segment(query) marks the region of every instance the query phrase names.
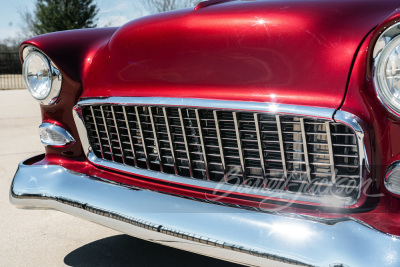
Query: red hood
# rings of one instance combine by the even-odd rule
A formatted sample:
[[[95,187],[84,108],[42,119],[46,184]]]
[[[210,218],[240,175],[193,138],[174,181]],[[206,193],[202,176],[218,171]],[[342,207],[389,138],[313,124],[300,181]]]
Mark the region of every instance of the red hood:
[[[83,97],[114,96],[150,96],[203,98],[254,101],[319,106],[337,108],[343,100],[352,63],[359,46],[370,31],[380,23],[400,5],[398,1],[336,1],[275,1],[237,1],[214,5],[196,10],[191,9],[169,12],[132,21],[119,29],[113,36],[108,45],[95,56],[88,77],[84,82]]]

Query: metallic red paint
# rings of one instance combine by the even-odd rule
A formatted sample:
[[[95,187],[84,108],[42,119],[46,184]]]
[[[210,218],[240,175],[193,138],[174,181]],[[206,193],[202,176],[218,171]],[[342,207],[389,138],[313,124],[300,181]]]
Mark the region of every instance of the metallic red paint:
[[[400,5],[397,1],[330,1],[284,1],[230,2],[197,10],[188,9],[142,18],[120,28],[74,31],[51,34],[36,37],[23,43],[21,50],[26,45],[34,45],[46,53],[57,65],[64,76],[63,89],[58,103],[52,106],[42,106],[43,120],[57,121],[63,124],[77,140],[76,145],[66,148],[46,148],[46,158],[33,164],[58,164],[72,170],[123,183],[168,193],[206,199],[213,195],[205,189],[176,184],[166,184],[149,177],[140,177],[98,168],[89,163],[84,156],[72,116],[72,108],[80,97],[133,96],[183,97],[268,102],[336,108],[353,113],[362,119],[366,130],[367,150],[372,167],[371,178],[375,178],[372,193],[384,193],[384,197],[366,199],[365,204],[355,210],[327,210],[322,207],[311,207],[304,203],[299,203],[285,211],[324,217],[350,217],[359,219],[382,231],[400,236],[400,201],[388,193],[382,184],[383,175],[389,163],[400,159],[400,144],[397,139],[400,134],[400,119],[389,113],[378,101],[371,78],[371,50],[380,32],[388,25],[400,17],[394,10]],[[222,202],[258,207],[260,200],[250,196],[231,196],[221,198]],[[266,208],[273,208],[282,203],[273,202],[262,205]]]
[[[71,110],[82,93],[82,86],[84,86],[85,78],[92,62],[93,57],[100,47],[105,46],[117,28],[105,28],[101,29],[93,29],[69,31],[53,33],[35,37],[26,41],[21,44],[20,49],[21,60],[23,63],[22,52],[27,45],[31,45],[36,47],[42,51],[56,64],[63,76],[63,87],[56,105],[45,106],[41,106],[43,121],[58,121],[64,125],[66,129],[72,134],[77,141],[74,145],[67,148],[46,147],[46,153],[62,155],[74,158],[80,158],[84,157],[77,131],[74,122]]]
[[[400,21],[400,11],[396,11],[391,14],[368,36],[360,50],[354,65],[348,87],[348,91],[340,109],[356,115],[366,123],[366,127],[370,142],[369,147],[370,162],[372,162],[371,176],[376,184],[376,194],[382,194],[384,197],[376,198],[379,202],[374,210],[368,213],[355,215],[356,218],[361,217],[367,218],[368,223],[375,221],[376,224],[381,224],[385,232],[399,235],[400,231],[398,226],[400,223],[400,200],[388,192],[383,184],[383,180],[387,169],[392,162],[400,160],[400,144],[399,140],[400,132],[400,118],[395,116],[382,105],[377,96],[373,82],[372,76],[373,70],[372,59],[372,51],[377,40],[386,27]]]
[[[22,51],[26,45],[32,45],[38,48],[46,54],[59,68],[63,73],[64,77],[66,75],[75,81],[82,82],[85,80],[85,76],[92,62],[93,56],[100,47],[105,46],[118,28],[101,28],[99,29],[90,29],[69,31],[59,32],[38,36],[23,42],[20,47],[21,60],[22,62]]]
[[[245,2],[236,1],[211,6],[195,11],[191,9],[181,10],[135,20],[123,26],[113,35],[108,46],[99,51],[93,61],[82,97],[115,96],[147,96],[199,98],[266,102],[338,108],[344,96],[350,68],[358,47],[365,36],[399,5],[395,1],[383,1],[378,5],[373,1],[342,1],[255,1]]]

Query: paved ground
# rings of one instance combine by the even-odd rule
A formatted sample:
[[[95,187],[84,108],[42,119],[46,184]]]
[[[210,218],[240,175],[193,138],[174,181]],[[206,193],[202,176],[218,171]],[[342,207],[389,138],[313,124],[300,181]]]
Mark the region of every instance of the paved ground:
[[[37,128],[40,124],[40,111],[37,103],[31,97],[26,90],[15,90],[11,91],[0,91],[0,266],[133,266],[239,266],[228,263],[177,250],[137,239],[89,222],[55,211],[27,210],[19,210],[9,204],[8,195],[9,186],[19,162],[31,156],[43,153],[43,148],[39,140]]]

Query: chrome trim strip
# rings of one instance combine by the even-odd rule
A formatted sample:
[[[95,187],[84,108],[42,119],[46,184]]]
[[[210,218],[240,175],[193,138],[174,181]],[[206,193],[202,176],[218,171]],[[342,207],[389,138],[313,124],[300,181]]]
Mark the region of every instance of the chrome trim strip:
[[[364,171],[370,174],[371,170],[368,155],[366,151],[365,142],[366,142],[365,138],[365,134],[363,129],[362,122],[358,117],[353,114],[344,111],[338,110],[335,114],[334,119],[336,122],[340,122],[348,126],[353,129],[356,134],[358,147],[360,171],[360,176],[365,178]],[[360,198],[361,194],[361,190],[360,190],[358,198]]]
[[[114,161],[113,149],[112,144],[108,130],[108,125],[105,118],[104,113],[103,106],[100,106],[100,108],[105,129],[108,141],[110,151],[111,155],[112,161]]]
[[[300,118],[300,122],[302,135],[303,147],[304,157],[306,165],[307,178],[309,182],[310,184],[311,182],[311,170],[309,162],[308,146],[307,142],[306,131],[305,125],[304,118]]]
[[[181,128],[184,140],[186,153],[187,154],[189,170],[190,174],[190,177],[193,178],[193,171],[191,158],[188,145],[187,137],[185,128],[184,121],[181,108],[178,108],[179,118],[180,116]]]
[[[152,111],[152,107],[148,107],[150,118],[152,126],[153,134],[154,138],[154,142],[155,144],[158,156],[158,159],[160,163],[160,170],[163,171],[163,165],[161,153],[160,148],[159,139],[158,141],[157,131],[155,126],[154,119]],[[142,131],[142,135],[144,134]]]
[[[135,150],[132,139],[131,128],[130,130],[129,120],[128,120],[125,106],[122,106],[123,111],[124,115],[125,123],[127,128],[128,134],[129,139],[133,157],[135,166],[137,166],[137,158]]]
[[[310,196],[287,191],[285,192],[279,192],[271,190],[260,190],[244,186],[235,186],[191,178],[157,172],[128,166],[103,160],[96,157],[89,146],[86,130],[80,114],[81,106],[105,104],[122,105],[132,106],[137,104],[146,105],[161,105],[179,107],[194,108],[198,107],[218,109],[227,109],[238,110],[237,107],[247,107],[241,110],[251,111],[270,112],[277,114],[288,114],[326,119],[327,120],[341,122],[353,129],[357,136],[358,140],[360,160],[360,177],[364,177],[364,166],[369,173],[369,166],[364,143],[364,132],[359,119],[355,115],[345,112],[331,109],[298,106],[280,105],[272,103],[264,103],[210,100],[197,99],[160,98],[156,97],[112,97],[109,98],[82,99],[74,108],[76,115],[74,116],[80,137],[86,145],[85,149],[88,159],[93,163],[108,168],[118,169],[122,171],[148,177],[179,183],[183,182],[188,185],[204,187],[209,189],[222,190],[238,193],[243,193],[262,197],[282,199],[290,201],[301,201],[313,203],[322,203],[327,207],[348,207],[356,204],[357,201],[346,199],[338,199],[333,203],[331,198],[326,198],[318,196]],[[335,120],[331,119],[335,115]],[[137,115],[137,106],[135,106]]]
[[[210,180],[209,172],[209,168],[208,164],[207,155],[205,148],[205,147],[201,122],[198,110],[196,109],[195,111],[198,127],[200,139],[203,155],[204,165],[205,163],[206,176],[207,180]]]
[[[241,110],[252,111],[269,112],[283,114],[290,114],[307,116],[328,119],[332,119],[335,109],[315,107],[289,105],[273,103],[254,102],[236,101],[212,100],[202,99],[180,98],[149,97],[148,97],[111,97],[107,98],[84,98],[80,99],[79,104],[81,106],[101,104],[132,105],[154,105],[180,107],[205,108],[219,109],[224,110],[234,110],[238,111]]]
[[[335,114],[334,119],[336,122],[340,122],[347,125],[348,126],[353,129],[353,130],[356,134],[357,140],[360,159],[359,165],[360,163],[361,177],[362,177],[364,167],[369,174],[371,172],[370,165],[365,145],[365,134],[363,129],[362,122],[358,117],[353,114],[344,111],[338,110]]]
[[[117,122],[115,115],[114,108],[112,105],[111,108],[114,124],[115,130],[116,128],[117,137],[120,148],[121,155],[123,164],[125,164],[125,158],[123,150],[122,142],[121,141],[118,127]]]
[[[237,117],[237,113],[235,112],[231,113],[233,114],[235,128],[237,143],[239,155],[241,166],[242,172],[243,184],[246,185],[246,171],[244,157],[243,153],[242,146],[238,122]]]
[[[357,220],[348,217],[341,219],[326,219],[276,212],[256,212],[182,198],[116,184],[94,177],[89,177],[66,169],[56,165],[27,165],[21,163],[11,185],[10,194],[11,203],[20,207],[31,208],[56,209],[146,240],[205,255],[252,266],[399,266],[400,238],[380,232]]]
[[[282,163],[283,171],[285,179],[288,179],[288,175],[286,161],[286,157],[285,153],[284,142],[283,138],[281,122],[280,117],[279,115],[276,115],[276,121],[278,130],[278,134],[279,140],[280,148]]]
[[[326,122],[325,124],[327,139],[329,155],[330,164],[332,183],[335,184],[336,182],[336,176],[334,158],[333,147],[331,131],[329,122]]]

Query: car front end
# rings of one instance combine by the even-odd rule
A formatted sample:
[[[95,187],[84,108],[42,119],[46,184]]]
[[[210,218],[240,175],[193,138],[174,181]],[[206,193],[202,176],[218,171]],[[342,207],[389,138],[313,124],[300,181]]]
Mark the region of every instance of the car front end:
[[[194,9],[185,9],[137,19],[119,28],[80,30],[55,33],[32,38],[21,45],[20,52],[27,88],[41,106],[43,122],[39,129],[45,153],[22,162],[11,185],[10,200],[16,207],[56,209],[95,222],[143,239],[217,258],[252,266],[395,266],[399,265],[400,149],[400,96],[399,75],[400,57],[400,15],[397,2],[351,1],[206,1]]]

